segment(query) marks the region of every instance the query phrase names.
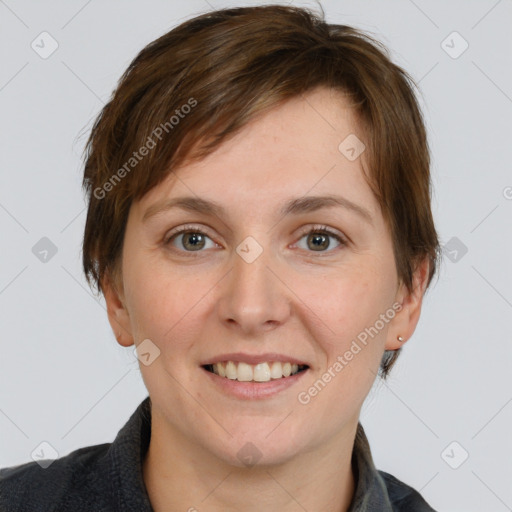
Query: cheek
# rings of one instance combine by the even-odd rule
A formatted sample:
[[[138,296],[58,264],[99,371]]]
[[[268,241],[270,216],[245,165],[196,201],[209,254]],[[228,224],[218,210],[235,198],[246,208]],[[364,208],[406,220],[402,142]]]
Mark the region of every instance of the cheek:
[[[187,317],[187,312],[193,311],[193,306],[200,298],[200,290],[194,281],[185,280],[177,274],[170,275],[169,270],[165,271],[157,265],[150,265],[146,262],[133,269],[130,274],[132,278],[126,287],[126,293],[133,327],[137,332],[137,339],[149,338],[157,344],[161,344],[166,340],[173,337],[174,332],[179,329],[180,325]]]
[[[129,295],[130,315],[136,341],[150,339],[160,350],[162,361],[167,361],[166,367],[172,363],[172,367],[184,369],[190,362],[190,357],[196,357],[196,349],[204,338],[205,326],[211,324],[211,313],[214,306],[215,285],[221,278],[213,272],[201,273],[187,269],[170,268],[169,262],[153,261],[149,258],[131,273],[131,279],[127,288]]]
[[[380,315],[391,309],[393,297],[387,280],[372,278],[372,273],[361,271],[335,281],[331,279],[329,292],[309,294],[308,306],[321,318],[321,322],[317,321],[313,336],[323,352],[321,366],[302,387],[298,402],[322,424],[327,425],[335,431],[351,415],[359,411],[376,377],[383,353],[388,324],[382,321]],[[304,282],[304,290],[308,289]]]
[[[302,278],[294,279],[294,291],[304,304],[303,312],[309,311],[310,323],[317,326],[325,347],[331,355],[334,351],[337,355],[355,338],[362,332],[374,325],[381,315],[392,306],[393,290],[390,279],[383,278],[384,272],[371,271],[368,266],[361,265],[357,268],[343,269],[324,278],[314,280],[306,275]]]

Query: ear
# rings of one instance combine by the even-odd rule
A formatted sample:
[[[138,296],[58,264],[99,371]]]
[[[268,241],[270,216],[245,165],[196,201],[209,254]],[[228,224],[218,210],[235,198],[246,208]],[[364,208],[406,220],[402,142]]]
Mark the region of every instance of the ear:
[[[411,293],[405,285],[401,283],[396,295],[395,301],[402,305],[401,309],[397,312],[390,325],[385,346],[386,350],[397,350],[411,337],[415,330],[420,316],[422,303],[427,284],[429,272],[429,258],[425,257],[423,261],[418,265],[413,275],[413,290]],[[402,337],[403,341],[398,340],[398,336]]]
[[[121,282],[121,286],[116,286],[115,279],[114,280],[108,271],[101,283],[102,291],[106,302],[108,318],[110,324],[118,343],[123,346],[127,347],[134,344],[129,313],[125,305],[122,287],[122,279],[117,279]]]

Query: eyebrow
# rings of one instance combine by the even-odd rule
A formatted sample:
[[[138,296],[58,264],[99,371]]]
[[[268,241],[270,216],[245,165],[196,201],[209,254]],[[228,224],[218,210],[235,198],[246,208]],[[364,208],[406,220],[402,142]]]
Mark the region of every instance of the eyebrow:
[[[344,197],[336,195],[325,195],[321,196],[306,196],[289,200],[285,204],[279,212],[283,216],[290,214],[296,215],[313,212],[325,208],[342,207],[356,214],[368,223],[372,225],[372,217],[369,211],[365,208],[351,201]],[[143,216],[142,221],[145,222],[151,217],[169,210],[173,208],[180,208],[187,211],[221,217],[226,215],[226,210],[221,204],[197,197],[189,196],[184,196],[162,201],[154,204],[147,209]]]

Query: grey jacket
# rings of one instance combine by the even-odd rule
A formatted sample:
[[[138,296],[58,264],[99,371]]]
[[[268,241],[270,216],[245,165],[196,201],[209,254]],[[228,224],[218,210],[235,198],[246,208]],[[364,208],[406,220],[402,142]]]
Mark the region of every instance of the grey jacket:
[[[111,512],[153,512],[142,476],[142,462],[149,445],[151,426],[150,400],[148,396],[139,406],[117,435],[113,443],[108,443],[81,448],[54,461],[45,469],[36,461],[0,470],[0,512]],[[367,439],[361,424],[359,423],[353,451],[352,462],[356,484],[355,492],[349,512],[435,512],[416,491],[391,475],[375,468]]]

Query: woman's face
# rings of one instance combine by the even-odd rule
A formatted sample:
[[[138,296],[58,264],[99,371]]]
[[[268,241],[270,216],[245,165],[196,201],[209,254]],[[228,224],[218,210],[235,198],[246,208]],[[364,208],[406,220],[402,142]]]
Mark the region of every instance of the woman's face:
[[[140,368],[153,405],[153,420],[160,430],[229,463],[240,465],[248,458],[263,463],[279,463],[335,442],[355,429],[362,403],[373,383],[385,348],[397,349],[397,335],[408,337],[416,325],[406,307],[398,312],[407,295],[399,286],[390,236],[377,202],[363,176],[358,138],[365,141],[343,97],[323,88],[276,108],[248,126],[203,161],[185,165],[131,207],[123,245],[121,303],[106,294],[110,320],[117,333],[123,325],[120,344],[143,343]],[[285,363],[306,365],[308,369],[287,377],[282,375],[298,369]]]

